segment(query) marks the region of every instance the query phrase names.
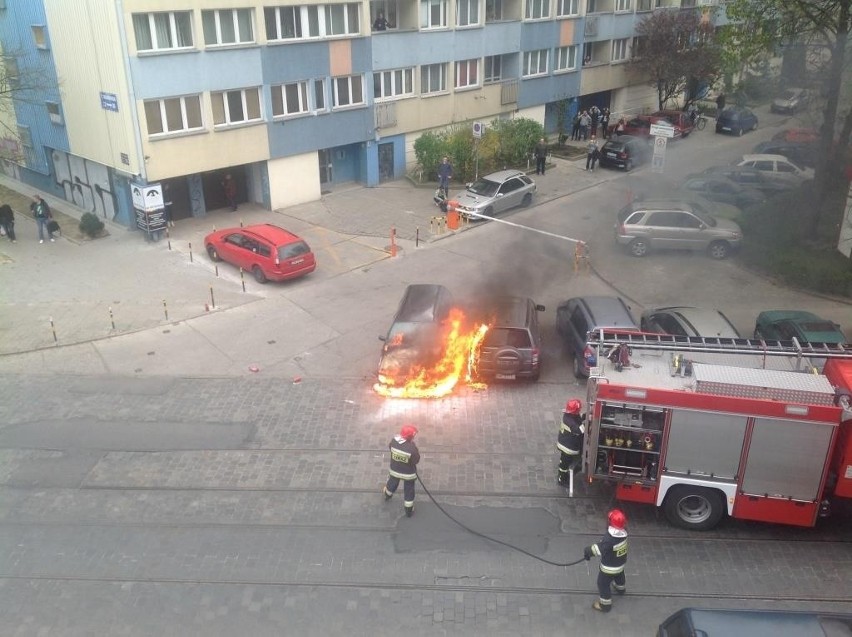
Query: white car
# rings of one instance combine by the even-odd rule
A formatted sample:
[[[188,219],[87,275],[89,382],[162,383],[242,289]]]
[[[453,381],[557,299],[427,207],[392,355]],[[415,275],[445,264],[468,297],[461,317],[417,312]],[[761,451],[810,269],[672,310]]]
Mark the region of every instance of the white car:
[[[750,154],[743,156],[741,161],[736,165],[754,168],[767,174],[767,176],[778,180],[787,181],[793,181],[800,183],[814,178],[814,170],[800,166],[783,155],[767,154]]]

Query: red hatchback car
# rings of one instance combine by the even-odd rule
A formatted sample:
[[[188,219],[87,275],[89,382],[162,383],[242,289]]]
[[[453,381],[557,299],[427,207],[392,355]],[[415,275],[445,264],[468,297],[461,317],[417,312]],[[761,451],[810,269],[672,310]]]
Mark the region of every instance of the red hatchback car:
[[[255,279],[261,284],[269,280],[280,281],[299,277],[314,271],[316,267],[315,257],[307,243],[295,234],[272,224],[259,224],[240,228],[233,228],[216,231],[206,236],[204,242],[208,254],[213,261],[225,261],[252,273]]]

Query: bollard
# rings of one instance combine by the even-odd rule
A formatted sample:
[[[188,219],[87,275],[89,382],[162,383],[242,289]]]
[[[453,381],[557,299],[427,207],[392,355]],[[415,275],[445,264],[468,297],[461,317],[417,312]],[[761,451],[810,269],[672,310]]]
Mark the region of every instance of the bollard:
[[[242,287],[242,292],[246,292],[245,282],[244,275],[244,271],[242,267],[240,267],[240,275]]]
[[[626,192],[626,204],[629,205],[634,202],[634,194],[632,189],[628,188]]]
[[[55,328],[55,325],[52,316],[49,319],[53,336],[55,344],[56,343],[58,343],[58,340]]]
[[[589,258],[589,253],[587,245],[583,241],[579,241],[575,244],[574,267],[574,272],[577,273],[581,268],[585,271],[588,271],[590,267]]]
[[[243,223],[243,219],[241,217],[240,220],[240,228],[243,228],[244,227]]]
[[[165,319],[167,321],[169,320],[167,306],[166,300],[164,298],[163,300],[163,304]]]
[[[193,258],[192,247],[191,242],[188,242],[189,252],[190,260],[191,264],[193,262]]]
[[[416,229],[415,246],[416,248],[419,247],[419,225]]]
[[[214,263],[214,267],[215,275],[218,279],[219,276],[218,265]]]
[[[170,233],[167,225],[166,229],[166,233],[168,250],[170,250],[171,252]]]
[[[211,284],[210,289],[211,307],[215,309],[216,305],[215,306],[215,301],[213,287]]]
[[[397,247],[395,242],[395,238],[396,234],[395,227],[391,227],[390,236],[390,247],[391,257],[397,257]]]
[[[116,328],[115,324],[114,319],[113,311],[111,307],[109,307],[109,315],[111,323],[112,330],[115,330]]]

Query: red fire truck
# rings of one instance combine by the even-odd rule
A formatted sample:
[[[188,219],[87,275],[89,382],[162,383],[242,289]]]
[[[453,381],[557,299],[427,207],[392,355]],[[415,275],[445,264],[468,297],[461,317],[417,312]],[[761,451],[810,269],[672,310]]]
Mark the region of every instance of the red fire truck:
[[[615,481],[616,495],[621,500],[652,504],[663,508],[670,523],[687,529],[704,530],[714,527],[724,516],[810,527],[829,512],[832,497],[852,498],[852,346],[751,340],[601,332],[589,333],[588,355],[592,364],[588,387],[588,419],[583,461],[587,480]]]

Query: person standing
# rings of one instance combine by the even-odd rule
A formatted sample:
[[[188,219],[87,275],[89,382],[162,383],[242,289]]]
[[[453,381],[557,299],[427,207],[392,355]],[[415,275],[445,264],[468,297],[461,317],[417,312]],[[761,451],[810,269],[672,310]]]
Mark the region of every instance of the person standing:
[[[412,425],[406,425],[401,428],[400,433],[392,438],[389,444],[391,454],[389,476],[386,484],[383,488],[383,493],[386,501],[391,499],[398,486],[401,479],[404,483],[404,507],[406,516],[411,517],[413,513],[415,494],[415,481],[417,477],[416,468],[420,458],[419,450],[413,440],[419,431]]]
[[[570,473],[574,472],[577,464],[581,457],[581,452],[585,430],[580,412],[582,407],[581,401],[577,399],[572,399],[567,401],[563,414],[557,441],[557,447],[560,452],[560,461],[558,471],[558,484],[563,485],[572,483]]]
[[[610,114],[609,108],[604,108],[601,114],[600,122],[603,133],[603,138],[608,140],[609,136]]]
[[[578,141],[581,139],[580,126],[580,121],[581,115],[578,111],[573,118],[572,122],[572,126],[571,141]]]
[[[596,136],[600,117],[600,109],[594,104],[590,111],[591,124],[590,129],[592,136]]]
[[[439,186],[444,192],[445,196],[449,196],[448,187],[449,189],[449,183],[453,175],[453,169],[447,156],[443,156],[441,164],[440,163],[437,171],[439,180]]]
[[[717,111],[717,115],[723,111],[725,107],[726,103],[726,97],[724,93],[720,93],[716,99]]]
[[[536,145],[535,148],[534,153],[536,161],[536,175],[545,175],[545,170],[547,154],[547,144],[543,136]]]
[[[48,237],[51,242],[56,241],[50,229],[49,223],[52,218],[51,212],[47,202],[42,199],[39,194],[33,195],[33,201],[30,205],[30,208],[36,221],[38,228],[39,243],[44,243],[45,231]]]
[[[591,119],[587,111],[584,110],[580,116],[580,134],[583,140],[588,140],[589,134],[589,128],[591,123]]]
[[[173,202],[171,196],[170,185],[167,183],[163,185],[163,195],[164,217],[168,227],[174,227],[174,223],[172,213]]]
[[[388,29],[389,24],[387,20],[384,16],[383,12],[379,12],[373,24],[373,31],[384,31]]]
[[[620,509],[612,509],[608,515],[608,530],[600,542],[584,548],[584,559],[588,561],[593,556],[598,556],[600,560],[599,572],[597,580],[599,595],[599,600],[593,603],[593,608],[598,611],[606,613],[612,609],[612,589],[622,596],[626,591],[626,578],[624,573],[627,557],[628,545],[625,514]]]
[[[0,208],[0,225],[5,231],[6,235],[12,243],[16,243],[16,237],[14,227],[15,224],[14,213],[11,207],[7,204],[3,204]]]
[[[229,172],[224,177],[222,182],[223,192],[226,200],[232,211],[237,211],[237,184]]]
[[[594,171],[596,162],[597,162],[599,155],[599,151],[596,137],[592,135],[587,145],[587,157],[585,170],[590,171],[588,170]]]

